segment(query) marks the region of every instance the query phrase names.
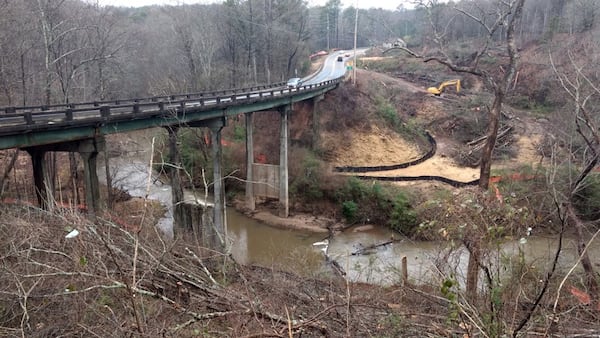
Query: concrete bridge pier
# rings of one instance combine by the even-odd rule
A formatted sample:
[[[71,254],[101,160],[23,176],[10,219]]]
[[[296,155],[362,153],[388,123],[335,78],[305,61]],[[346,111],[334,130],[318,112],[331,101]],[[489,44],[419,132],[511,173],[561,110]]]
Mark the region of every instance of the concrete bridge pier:
[[[318,110],[318,103],[324,99],[324,95],[322,94],[317,96],[312,99],[312,135],[311,146],[312,150],[317,150],[320,146],[320,124]]]
[[[214,193],[213,220],[212,224],[209,229],[203,229],[202,233],[204,234],[206,243],[207,241],[211,248],[224,253],[229,249],[229,244],[227,238],[227,233],[224,214],[224,192],[222,174],[222,140],[221,133],[222,129],[226,124],[226,117],[202,121],[195,123],[189,124],[190,127],[208,127],[211,132],[211,140],[213,163],[213,195]]]
[[[254,157],[253,134],[253,113],[251,112],[245,114],[246,138],[246,174],[245,195],[246,203],[247,207],[251,210],[255,210],[256,204],[255,205],[254,188],[254,176],[253,169]]]
[[[53,182],[48,176],[48,170],[45,155],[48,152],[40,147],[34,147],[25,149],[29,154],[31,158],[33,173],[35,193],[38,204],[43,210],[51,210],[54,203],[49,200],[53,197]]]
[[[101,210],[99,185],[97,173],[97,157],[99,152],[105,150],[105,142],[103,137],[102,137],[38,146],[23,148],[31,155],[36,196],[40,207],[46,210],[52,210],[55,201],[54,196],[54,189],[52,180],[49,176],[45,156],[47,152],[78,152],[81,156],[84,168],[84,179],[85,199],[89,217],[95,219],[97,213]]]
[[[181,180],[181,168],[182,166],[180,153],[177,144],[177,135],[179,128],[178,126],[169,126],[164,128],[168,131],[168,165],[167,170],[171,185],[172,199],[172,204],[174,228],[173,230],[175,234],[178,229],[192,229],[192,217],[186,210],[183,205],[184,195]]]
[[[104,138],[100,139],[93,139],[81,141],[79,144],[78,151],[83,161],[84,169],[84,176],[85,198],[89,216],[93,219],[95,219],[97,213],[101,211],[100,198],[100,192],[97,171],[97,158],[99,151],[104,151],[105,147]]]
[[[288,155],[289,133],[289,128],[288,124],[289,114],[292,109],[292,105],[291,104],[279,107],[281,125],[280,128],[280,150],[279,173],[279,181],[280,185],[279,190],[279,217],[289,217],[289,205],[288,182]]]

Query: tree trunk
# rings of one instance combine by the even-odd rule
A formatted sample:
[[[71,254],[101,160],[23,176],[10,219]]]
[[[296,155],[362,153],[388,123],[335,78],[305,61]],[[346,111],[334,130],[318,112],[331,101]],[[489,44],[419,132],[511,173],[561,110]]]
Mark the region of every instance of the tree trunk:
[[[14,167],[16,163],[16,161],[19,155],[19,149],[16,149],[12,156],[11,155],[11,159],[2,176],[0,179],[0,196],[3,195],[7,180],[10,173]]]
[[[491,167],[493,151],[495,146],[499,127],[499,122],[501,114],[502,103],[504,96],[504,91],[496,85],[495,96],[492,107],[490,110],[488,126],[486,136],[486,140],[481,156],[480,176],[479,187],[483,190],[487,190],[489,186],[489,181],[491,173]]]
[[[578,253],[581,258],[581,263],[583,267],[585,275],[585,280],[588,291],[592,299],[593,304],[597,304],[599,300],[598,289],[598,282],[589,256],[586,250],[586,240],[584,234],[584,225],[580,218],[576,215],[572,201],[566,201],[567,216],[576,231]]]
[[[471,239],[466,245],[469,252],[469,259],[467,268],[466,287],[466,295],[469,302],[474,303],[477,298],[477,289],[479,277],[479,265],[481,253],[479,246],[479,239]]]
[[[110,161],[108,147],[106,147],[104,151],[104,160],[106,180],[107,190],[107,206],[108,210],[112,210],[113,204],[114,195],[113,192],[112,176],[110,170]]]
[[[170,166],[168,169],[172,192],[172,205],[174,224],[174,233],[191,226],[190,216],[186,211],[182,204],[184,199],[183,188],[182,188],[180,172],[181,163],[181,159],[177,145],[177,127],[172,127],[167,129],[169,142],[169,162]]]
[[[79,175],[78,174],[78,163],[74,153],[69,151],[68,155],[69,159],[70,175],[71,181],[70,183],[72,191],[72,200],[74,205],[79,205],[80,201],[78,190]]]

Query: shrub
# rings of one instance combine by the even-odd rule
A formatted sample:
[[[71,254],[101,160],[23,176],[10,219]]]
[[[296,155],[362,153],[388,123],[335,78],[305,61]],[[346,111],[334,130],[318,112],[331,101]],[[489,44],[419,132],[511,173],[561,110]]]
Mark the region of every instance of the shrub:
[[[600,219],[600,175],[596,174],[591,174],[583,182],[580,189],[579,189],[574,197],[574,203],[580,217],[585,220],[591,221]]]
[[[233,138],[235,142],[245,142],[246,138],[246,128],[243,126],[239,124],[235,124],[233,127]]]
[[[407,234],[411,234],[416,225],[416,215],[410,204],[407,196],[396,188],[391,186],[383,186],[378,182],[371,182],[365,181],[352,177],[347,180],[345,185],[336,191],[336,199],[341,205],[343,215],[349,222],[356,223],[375,223],[389,226],[393,229]]]
[[[411,207],[409,203],[408,198],[404,194],[398,193],[394,199],[389,224],[391,228],[397,231],[407,235],[412,234],[415,228],[417,221],[416,213]]]
[[[342,204],[342,213],[346,219],[348,223],[352,223],[356,220],[356,216],[358,211],[358,205],[353,201],[344,201]]]
[[[302,160],[299,167],[290,167],[290,192],[298,198],[310,201],[321,199],[324,195],[322,185],[323,187],[323,177],[325,169],[323,167],[321,161],[317,159],[315,155],[306,149],[293,149],[293,157],[302,158]]]
[[[388,101],[380,97],[376,97],[376,104],[377,114],[387,123],[393,128],[391,129],[396,129],[400,126],[401,120],[395,107]]]

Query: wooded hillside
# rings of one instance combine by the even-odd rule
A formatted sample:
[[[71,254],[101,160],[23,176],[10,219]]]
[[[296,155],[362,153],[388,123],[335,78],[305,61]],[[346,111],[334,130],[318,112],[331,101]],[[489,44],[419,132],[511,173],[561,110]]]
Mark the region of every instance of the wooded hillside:
[[[197,91],[279,82],[296,75],[306,75],[309,65],[309,55],[319,50],[331,48],[352,49],[356,9],[342,8],[340,0],[331,0],[324,6],[310,8],[301,0],[263,1],[226,1],[221,4],[203,5],[157,6],[138,8],[102,7],[92,1],[68,0],[6,0],[0,2],[0,106],[29,105],[85,101]],[[436,38],[454,44],[464,41],[464,57],[468,56],[470,41],[485,37],[486,32],[463,12],[494,20],[494,1],[465,1],[444,3],[433,0],[417,2],[421,4],[410,10],[400,7],[395,11],[372,9],[358,11],[358,46],[381,45],[403,39],[413,48],[427,48]],[[593,0],[531,0],[526,2],[522,20],[517,29],[519,45],[551,40],[556,33],[575,34],[596,29],[600,4]],[[437,37],[432,34],[431,23],[444,28],[443,35]],[[501,40],[504,32],[500,30],[496,39]]]

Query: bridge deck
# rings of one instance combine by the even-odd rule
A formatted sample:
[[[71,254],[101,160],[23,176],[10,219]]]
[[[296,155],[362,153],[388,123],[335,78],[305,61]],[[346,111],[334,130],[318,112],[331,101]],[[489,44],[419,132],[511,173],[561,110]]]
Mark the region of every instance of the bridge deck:
[[[307,85],[296,88],[286,88],[278,84],[273,86],[259,87],[208,93],[186,94],[158,97],[101,102],[93,102],[64,105],[21,107],[9,107],[3,109],[5,113],[0,115],[0,149],[17,148],[42,145],[88,138],[97,136],[170,125],[184,125],[194,122],[236,115],[243,113],[267,110],[316,97],[336,87],[342,79],[337,79]]]

